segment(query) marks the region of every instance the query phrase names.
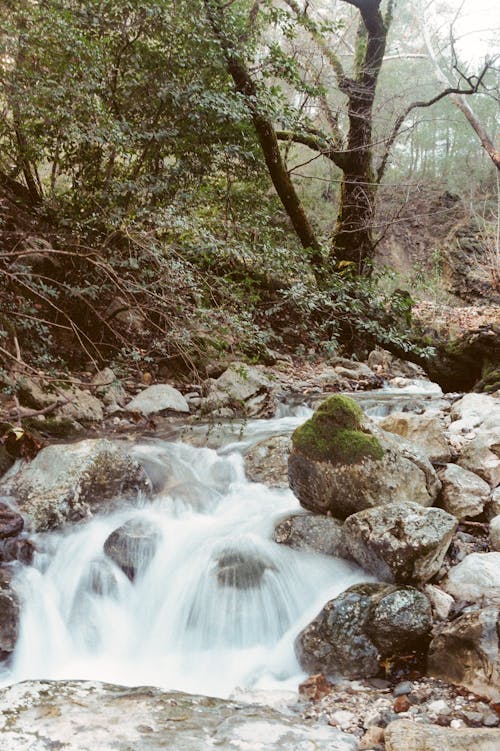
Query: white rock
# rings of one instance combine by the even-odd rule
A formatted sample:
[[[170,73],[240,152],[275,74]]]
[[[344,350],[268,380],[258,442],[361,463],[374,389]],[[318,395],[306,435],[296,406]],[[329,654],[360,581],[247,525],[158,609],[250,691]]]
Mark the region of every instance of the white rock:
[[[476,516],[481,514],[490,495],[490,488],[487,482],[475,474],[456,464],[448,464],[438,473],[442,484],[441,506],[459,519]]]
[[[463,398],[454,403],[451,409],[451,416],[452,420],[463,420],[465,424],[475,427],[481,425],[486,419],[490,419],[495,412],[497,415],[498,422],[500,425],[500,400],[485,394],[470,393],[465,395]]]
[[[490,522],[489,536],[490,546],[493,551],[500,551],[500,515],[496,515]]]
[[[143,390],[126,405],[126,410],[131,411],[138,412],[146,416],[168,410],[184,413],[189,413],[189,406],[185,398],[178,390],[167,384],[155,384]]]
[[[443,700],[437,700],[430,702],[427,706],[427,710],[438,715],[450,714],[451,710],[447,703]]]
[[[349,727],[353,724],[357,724],[357,718],[355,714],[349,711],[345,710],[338,710],[331,715],[331,720],[334,724],[342,729],[345,729]]]
[[[382,429],[401,436],[417,446],[422,450],[431,462],[446,462],[450,460],[450,449],[444,433],[444,429],[437,415],[427,413],[420,415],[402,412],[395,412],[386,417],[378,424]]]
[[[500,422],[498,427],[490,430],[479,432],[477,436],[464,448],[458,460],[458,464],[483,478],[492,488],[496,488],[500,483]]]
[[[486,604],[500,604],[500,552],[492,552],[488,553],[472,553],[456,566],[450,569],[446,577],[441,583],[442,588],[458,601],[479,602]]]
[[[447,619],[452,606],[454,603],[454,598],[449,594],[436,585],[428,584],[422,589],[431,602],[434,615],[440,620],[445,620]]]

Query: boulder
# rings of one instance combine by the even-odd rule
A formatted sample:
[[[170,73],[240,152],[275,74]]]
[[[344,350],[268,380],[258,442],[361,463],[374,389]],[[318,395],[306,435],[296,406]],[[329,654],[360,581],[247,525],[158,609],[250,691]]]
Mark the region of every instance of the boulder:
[[[102,422],[104,416],[102,404],[94,395],[73,385],[59,387],[56,391],[49,390],[39,381],[29,378],[23,378],[17,385],[21,404],[38,410],[44,409],[57,403],[61,404],[51,414],[51,419],[64,422],[66,420],[82,423]]]
[[[143,390],[130,401],[125,407],[128,412],[137,412],[145,416],[155,414],[166,411],[171,411],[183,413],[189,413],[189,406],[185,398],[178,390],[167,384],[155,384]]]
[[[438,473],[442,484],[442,490],[440,500],[442,508],[459,519],[476,516],[482,513],[490,495],[490,488],[487,482],[472,472],[456,464],[448,464]]]
[[[260,366],[254,366],[239,362],[234,362],[215,380],[211,380],[207,382],[208,396],[202,401],[201,408],[205,413],[226,408],[230,408],[245,415],[254,416],[267,413],[271,408],[271,392],[273,384]]]
[[[345,557],[345,551],[342,536],[342,522],[331,517],[306,513],[297,513],[289,516],[278,523],[275,528],[273,538],[277,543],[284,544],[296,550],[315,552],[325,555]]]
[[[486,481],[492,488],[496,488],[500,483],[500,426],[488,430],[479,432],[477,436],[465,446],[458,460],[458,464],[464,468],[478,475]]]
[[[436,574],[440,567],[458,524],[457,520],[445,511],[435,508],[426,509],[414,503],[393,503],[353,514],[345,522],[343,528],[344,543],[349,554],[363,568],[384,581],[403,583],[424,583]]]
[[[212,747],[224,751],[257,751],[313,749],[317,751],[356,751],[359,743],[354,736],[327,725],[310,725],[295,714],[288,712],[284,714],[270,707],[143,686],[133,688],[100,683],[96,681],[27,681],[0,690],[0,727],[2,751],[125,751],[167,751],[206,751]]]
[[[6,503],[0,501],[0,541],[11,537],[15,537],[22,532],[24,525],[23,517],[13,509]]]
[[[353,679],[377,676],[380,670],[380,662],[384,657],[405,654],[409,651],[426,649],[432,624],[431,607],[425,595],[410,587],[397,587],[390,584],[369,584],[354,585],[336,598],[328,602],[313,621],[300,632],[295,641],[295,651],[301,667],[309,673],[321,673],[331,676],[341,675]]]
[[[386,350],[377,348],[369,353],[367,361],[369,366],[375,373],[390,377],[426,378],[425,371],[418,365],[401,359],[394,356]]]
[[[450,569],[445,579],[440,583],[443,589],[459,601],[500,605],[500,552],[491,552],[489,553],[473,553],[469,555],[460,563]]]
[[[469,430],[479,426],[494,415],[497,417],[497,425],[500,420],[500,400],[489,395],[474,393],[469,393],[453,404],[450,413],[452,421],[453,429]]]
[[[0,566],[0,660],[6,657],[14,650],[18,636],[20,608],[17,596],[11,586],[12,572],[10,567]]]
[[[486,517],[490,520],[494,518],[495,516],[500,515],[500,486],[493,491],[490,499],[487,503],[485,507],[485,511]]]
[[[385,730],[385,751],[497,751],[500,746],[500,730],[496,729],[474,728],[460,728],[456,729],[424,723],[416,723],[411,720],[396,720],[388,725]]]
[[[0,482],[0,495],[11,496],[15,501],[20,512],[29,518],[32,528],[36,531],[58,528],[70,521],[75,521],[91,516],[94,511],[108,506],[112,499],[124,496],[136,496],[139,492],[150,493],[150,483],[140,463],[128,453],[124,446],[104,439],[89,439],[72,444],[59,444],[46,447],[30,462],[19,462]]]
[[[110,406],[116,405],[123,406],[127,399],[127,395],[122,385],[111,368],[106,368],[97,373],[92,380],[92,384],[98,387],[95,391],[96,396],[100,398],[105,405]]]
[[[413,501],[424,506],[432,505],[441,486],[437,475],[427,458],[405,441],[381,430],[364,415],[360,407],[351,398],[341,395],[334,395],[321,404],[312,417],[294,431],[292,438],[293,447],[288,462],[289,483],[302,506],[312,511],[343,518],[363,509],[397,501]]]
[[[490,522],[489,533],[489,538],[490,546],[492,551],[500,552],[500,515],[496,515]]]
[[[431,462],[435,463],[448,462],[451,457],[450,448],[446,439],[440,419],[436,415],[425,413],[420,415],[402,412],[394,412],[383,419],[379,424],[382,429],[402,437],[419,447]]]
[[[160,537],[160,533],[156,526],[147,519],[135,518],[130,520],[112,532],[105,541],[103,548],[107,556],[112,559],[132,582],[138,573],[142,573],[147,567],[155,555]]]
[[[288,487],[288,460],[291,444],[289,436],[271,436],[251,447],[244,457],[246,475],[249,480],[265,484],[270,487]]]
[[[222,553],[217,557],[216,562],[215,573],[219,586],[243,590],[253,589],[259,587],[262,579],[267,570],[274,570],[274,565],[269,561],[255,554],[234,550],[229,550]]]
[[[456,619],[444,625],[433,639],[430,645],[428,663],[429,674],[443,681],[464,686],[471,691],[496,702],[500,702],[500,659],[499,636],[500,630],[499,609],[496,605],[464,613]]]
[[[431,604],[434,616],[436,620],[447,620],[454,603],[454,598],[439,587],[432,584],[426,584],[423,589]]]

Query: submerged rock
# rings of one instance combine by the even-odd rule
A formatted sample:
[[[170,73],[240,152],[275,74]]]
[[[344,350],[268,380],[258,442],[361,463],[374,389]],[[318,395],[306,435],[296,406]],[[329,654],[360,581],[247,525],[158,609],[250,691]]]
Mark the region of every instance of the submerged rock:
[[[363,678],[375,676],[380,672],[382,657],[406,653],[412,650],[425,650],[428,643],[432,620],[430,603],[424,595],[413,588],[374,583],[355,585],[327,603],[318,615],[298,636],[295,642],[295,650],[301,667],[311,673],[322,673],[333,676],[342,675],[351,678]]]
[[[218,584],[223,587],[230,587],[243,590],[256,588],[260,585],[262,578],[267,570],[275,570],[274,565],[265,559],[253,554],[237,551],[228,551],[219,555],[216,561],[216,575]]]
[[[292,751],[313,747],[318,751],[357,751],[357,738],[326,725],[312,727],[291,713],[283,714],[272,708],[148,687],[129,688],[96,682],[72,681],[29,681],[0,690],[0,727],[2,751],[53,751],[59,747],[69,751],[126,751],[133,749],[144,751],[204,751],[212,747],[227,751],[250,749],[254,751]]]
[[[104,439],[90,439],[71,444],[59,444],[46,447],[30,462],[18,463],[0,482],[0,495],[11,496],[22,514],[28,517],[34,530],[41,531],[60,527],[69,521],[75,521],[91,516],[94,511],[103,509],[112,499],[122,496],[134,496],[141,492],[150,493],[150,483],[140,463],[128,453],[123,446]]]
[[[392,502],[411,501],[427,506],[433,503],[440,488],[440,483],[436,473],[427,458],[405,441],[381,430],[364,415],[360,407],[351,399],[342,395],[334,395],[321,404],[312,417],[296,430],[292,437],[293,449],[289,457],[288,468],[290,485],[302,505],[309,510],[334,516],[342,519],[360,510]]]
[[[345,522],[343,528],[344,541],[348,552],[356,562],[366,570],[385,581],[404,583],[420,583],[428,581],[439,570],[458,524],[457,520],[445,511],[435,508],[425,509],[414,503],[394,503],[362,511],[349,517]]]
[[[145,570],[155,555],[160,537],[160,532],[152,522],[146,519],[136,518],[128,521],[109,535],[104,544],[103,549],[107,556],[119,566],[130,580],[134,580],[137,574]]]
[[[491,606],[486,608],[465,613],[455,620],[446,624],[432,641],[429,649],[428,670],[430,675],[445,681],[463,686],[479,695],[484,696],[495,702],[500,702],[500,615],[498,606]]]
[[[342,522],[337,519],[320,515],[306,513],[292,514],[278,523],[274,530],[273,539],[278,543],[284,544],[295,550],[311,551],[327,555],[345,557],[345,549],[342,536]]]

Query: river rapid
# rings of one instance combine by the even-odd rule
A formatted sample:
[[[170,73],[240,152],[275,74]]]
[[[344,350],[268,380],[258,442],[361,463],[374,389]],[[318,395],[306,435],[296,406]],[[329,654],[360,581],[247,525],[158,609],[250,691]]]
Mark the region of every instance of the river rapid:
[[[19,639],[10,667],[0,675],[2,685],[28,679],[91,679],[126,685],[150,685],[227,698],[237,690],[295,689],[303,676],[293,651],[294,638],[327,601],[355,583],[371,579],[364,571],[344,560],[293,550],[272,541],[275,523],[302,508],[290,490],[269,488],[245,479],[243,452],[252,444],[269,435],[290,433],[312,413],[302,405],[271,420],[249,421],[242,436],[228,433],[224,446],[217,450],[151,439],[138,442],[133,449],[152,478],[157,491],[153,499],[123,500],[118,510],[35,539],[38,551],[32,565],[20,567],[15,585],[23,603]],[[134,518],[154,527],[156,545],[153,557],[137,553],[135,578],[132,582],[104,551],[104,543],[112,532]],[[363,395],[365,409],[373,414],[387,413],[384,399]]]

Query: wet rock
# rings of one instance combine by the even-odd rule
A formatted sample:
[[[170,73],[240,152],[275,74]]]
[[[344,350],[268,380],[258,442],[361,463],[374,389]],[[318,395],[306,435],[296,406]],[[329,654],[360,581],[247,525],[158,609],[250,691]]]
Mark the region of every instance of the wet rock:
[[[216,560],[216,574],[218,585],[225,587],[230,587],[243,590],[255,588],[259,586],[266,570],[274,570],[273,564],[262,558],[249,553],[237,551],[228,551],[220,555]]]
[[[5,657],[14,650],[16,643],[18,634],[20,609],[17,596],[11,586],[12,572],[8,567],[0,566],[0,660],[3,652]]]
[[[29,566],[32,562],[34,553],[36,548],[33,542],[24,536],[19,538],[8,538],[0,543],[0,561],[7,563],[18,561]]]
[[[459,519],[476,516],[482,513],[490,495],[490,488],[488,483],[475,474],[456,464],[447,464],[445,468],[440,471],[439,475],[442,485],[442,489],[440,501],[442,508]]]
[[[346,548],[354,560],[366,570],[385,581],[403,583],[420,583],[428,581],[439,570],[457,525],[457,520],[446,512],[435,508],[425,509],[414,503],[402,503],[381,506],[354,514],[345,521],[343,528],[343,535]]]
[[[144,572],[154,556],[161,536],[159,531],[153,523],[147,519],[135,518],[128,521],[109,535],[104,544],[103,548],[106,555],[114,561],[123,571],[132,582],[138,573]]]
[[[255,751],[294,751],[311,746],[318,751],[357,751],[358,743],[355,737],[328,726],[311,726],[292,714],[282,714],[273,708],[175,692],[167,692],[151,687],[128,688],[95,682],[63,681],[29,681],[0,690],[0,727],[3,751],[53,751],[59,747],[69,751],[129,751],[134,748],[143,751],[164,751],[169,748],[178,751],[204,751],[212,746],[222,749],[251,749]]]
[[[125,409],[130,412],[137,412],[145,416],[156,414],[166,411],[170,411],[182,413],[189,413],[189,406],[183,395],[176,389],[169,385],[165,384],[155,384],[143,390],[129,402],[126,405]]]
[[[6,503],[0,502],[0,540],[12,537],[15,537],[22,532],[24,525],[24,521],[21,515],[16,512]]]
[[[318,513],[328,513],[337,518],[344,518],[363,509],[397,501],[413,501],[425,506],[432,504],[440,488],[440,483],[430,461],[403,440],[381,430],[364,415],[360,407],[351,399],[342,395],[334,395],[321,404],[313,416],[295,431],[292,437],[293,448],[289,458],[288,467],[290,486],[305,508]]]
[[[14,462],[14,458],[11,456],[9,454],[5,448],[5,446],[0,444],[0,479],[10,468]]]
[[[500,731],[489,729],[482,729],[462,728],[456,729],[439,727],[422,723],[416,723],[409,720],[397,720],[389,724],[385,730],[385,751],[446,751],[497,751],[500,744]]]
[[[357,678],[376,676],[380,670],[380,661],[385,655],[406,654],[409,650],[425,648],[428,641],[431,624],[431,609],[427,598],[415,589],[408,587],[398,587],[382,584],[363,584],[351,587],[339,596],[328,602],[318,615],[298,636],[295,642],[295,650],[301,666],[306,671]]]
[[[399,435],[420,448],[432,463],[449,462],[451,455],[449,445],[444,433],[444,429],[440,420],[436,415],[426,414],[419,415],[401,412],[395,412],[387,416],[379,423],[379,427],[391,433]]]
[[[458,460],[458,464],[464,468],[478,475],[486,481],[492,488],[496,488],[500,483],[500,426],[489,430],[482,431],[469,443],[464,448]]]
[[[299,685],[298,690],[299,698],[305,701],[318,701],[322,698],[330,693],[333,687],[323,674],[320,673],[309,677]]]
[[[317,552],[326,555],[345,557],[346,553],[342,536],[342,522],[331,517],[306,513],[292,514],[278,523],[273,534],[273,538],[277,543],[284,544],[296,550]]]
[[[491,552],[489,553],[473,553],[469,555],[460,563],[450,569],[445,579],[440,583],[443,589],[451,595],[458,601],[464,601],[478,603],[488,603],[500,605],[500,552]]]
[[[291,443],[289,436],[273,436],[262,441],[251,448],[244,456],[246,476],[250,480],[256,482],[263,483],[270,487],[288,487],[288,456],[290,452]]]
[[[46,447],[29,463],[21,463],[0,482],[0,494],[14,499],[21,513],[29,519],[34,530],[39,531],[60,527],[68,521],[75,521],[91,516],[94,511],[109,506],[112,499],[125,496],[136,496],[138,492],[150,493],[150,483],[139,462],[129,454],[124,446],[102,439],[90,439],[71,444],[59,444]]]

